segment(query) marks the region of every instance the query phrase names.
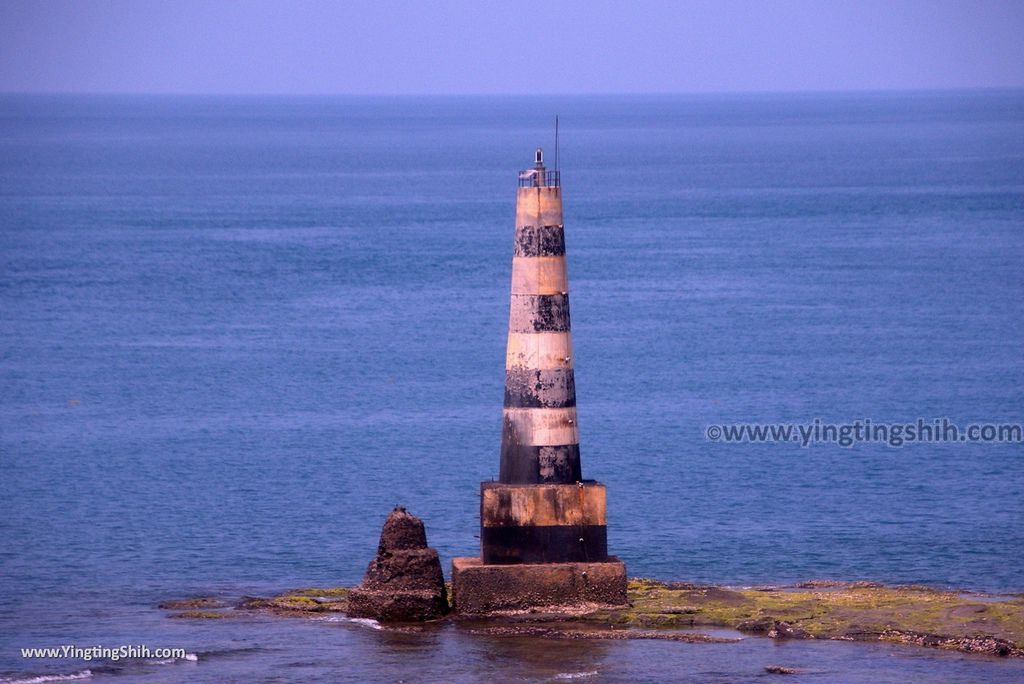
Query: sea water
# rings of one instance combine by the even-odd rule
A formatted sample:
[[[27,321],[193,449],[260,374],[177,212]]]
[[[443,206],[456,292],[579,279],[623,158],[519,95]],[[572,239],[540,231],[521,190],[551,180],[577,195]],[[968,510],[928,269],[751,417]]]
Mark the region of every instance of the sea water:
[[[553,118],[558,115],[583,473],[608,485],[609,546],[635,576],[732,584],[786,583],[821,577],[1021,592],[1024,586],[1024,473],[1021,444],[728,444],[707,439],[708,426],[752,422],[1024,422],[1024,92],[964,92],[615,98],[428,98],[0,97],[0,677],[68,676],[171,681],[332,681],[342,677],[471,681],[503,674],[524,680],[599,679],[733,681],[758,675],[768,663],[805,667],[819,681],[986,680],[1024,676],[1015,663],[908,648],[827,643],[695,645],[651,642],[569,643],[474,637],[452,627],[399,635],[361,623],[262,619],[201,622],[168,620],[155,604],[188,595],[266,594],[298,586],[356,584],[373,554],[382,519],[398,503],[422,518],[443,561],[478,552],[478,485],[497,474],[516,176],[541,145],[553,164]],[[20,658],[20,647],[66,645],[184,647],[195,657],[170,663],[37,661]]]

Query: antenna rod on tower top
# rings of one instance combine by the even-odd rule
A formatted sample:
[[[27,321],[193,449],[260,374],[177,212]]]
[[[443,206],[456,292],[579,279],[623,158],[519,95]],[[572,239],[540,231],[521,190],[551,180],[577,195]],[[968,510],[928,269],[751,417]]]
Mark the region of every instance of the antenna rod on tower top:
[[[559,124],[558,115],[556,115],[555,120],[555,170],[559,172]]]

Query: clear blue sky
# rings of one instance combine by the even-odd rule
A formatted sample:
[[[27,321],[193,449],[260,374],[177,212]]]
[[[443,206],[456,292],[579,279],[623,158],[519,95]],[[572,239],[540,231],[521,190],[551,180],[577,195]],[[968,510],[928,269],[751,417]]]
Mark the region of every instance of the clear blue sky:
[[[124,0],[0,0],[0,91],[67,92],[391,94],[436,93],[652,93],[840,90],[1024,86],[1024,1],[995,2],[802,0],[661,2],[525,2],[262,1]]]

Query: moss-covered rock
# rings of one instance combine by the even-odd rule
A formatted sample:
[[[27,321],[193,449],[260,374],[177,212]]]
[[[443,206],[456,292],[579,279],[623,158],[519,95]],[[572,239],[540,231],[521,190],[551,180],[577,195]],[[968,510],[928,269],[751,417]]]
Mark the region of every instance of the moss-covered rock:
[[[1024,595],[990,595],[948,591],[922,586],[885,586],[867,582],[849,583],[819,580],[790,587],[734,588],[633,578],[628,585],[629,606],[580,614],[541,615],[531,614],[517,619],[506,617],[472,629],[476,632],[494,634],[526,634],[548,638],[655,638],[700,641],[700,636],[673,637],[670,629],[724,627],[780,639],[833,639],[851,641],[883,641],[1001,656],[1024,657]],[[246,596],[231,610],[200,610],[225,605],[222,600],[206,597],[161,603],[162,608],[179,611],[169,615],[176,618],[213,619],[234,616],[239,611],[260,611],[289,616],[309,616],[348,611],[348,587],[306,587],[267,598]]]
[[[286,595],[297,596],[307,596],[317,598],[324,598],[339,599],[347,596],[351,589],[347,587],[307,587],[289,591]]]
[[[809,582],[790,588],[751,589],[672,584],[636,578],[629,583],[630,608],[594,612],[581,619],[640,627],[678,627],[723,626],[777,638],[819,638],[853,640],[887,640],[998,655],[1024,656],[1024,600],[1017,596],[998,597],[945,591],[931,587],[911,586],[886,587],[875,583]]]
[[[257,597],[244,597],[234,606],[240,610],[260,610],[278,613],[303,613],[344,612],[348,609],[348,588],[330,588],[326,589],[312,588],[306,588],[281,594],[270,598]]]
[[[224,611],[212,611],[188,610],[179,612],[171,613],[168,617],[176,619],[223,619],[232,617],[232,613]]]
[[[192,598],[172,600],[161,602],[158,607],[167,610],[187,610],[213,608],[223,608],[228,606],[223,600],[213,597],[194,597]]]

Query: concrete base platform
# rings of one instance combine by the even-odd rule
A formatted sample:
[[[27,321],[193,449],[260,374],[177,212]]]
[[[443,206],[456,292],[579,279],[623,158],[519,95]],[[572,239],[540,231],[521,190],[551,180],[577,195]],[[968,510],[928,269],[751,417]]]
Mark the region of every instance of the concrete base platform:
[[[627,582],[625,564],[612,556],[606,562],[583,562],[501,565],[485,564],[478,558],[463,557],[454,559],[452,565],[452,607],[454,612],[465,615],[482,615],[500,611],[525,610],[536,608],[565,608],[583,604],[624,605],[627,601]]]

